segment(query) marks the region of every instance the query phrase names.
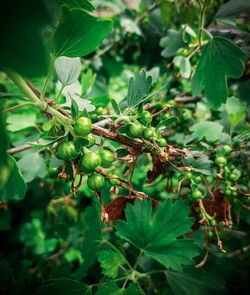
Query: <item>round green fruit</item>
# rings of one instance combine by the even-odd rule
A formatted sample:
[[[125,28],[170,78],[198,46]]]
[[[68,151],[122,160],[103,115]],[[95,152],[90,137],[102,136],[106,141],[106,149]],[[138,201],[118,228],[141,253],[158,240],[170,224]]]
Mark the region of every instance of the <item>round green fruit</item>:
[[[92,123],[90,119],[86,117],[80,117],[75,121],[74,130],[77,135],[81,136],[85,136],[89,134],[92,130]]]
[[[224,145],[223,148],[224,154],[228,155],[229,154],[231,153],[232,149],[229,145]]]
[[[57,151],[56,155],[57,157],[58,158],[65,161],[73,159],[77,157],[78,156],[78,152],[77,154],[74,143],[70,141],[66,141],[68,142],[64,142],[59,145]]]
[[[101,175],[97,173],[94,173],[88,177],[87,184],[90,189],[96,191],[100,191],[105,184],[105,180],[104,176]]]
[[[239,179],[241,175],[241,172],[237,169],[235,169],[237,168],[233,169],[232,173],[229,175],[229,179],[233,181],[235,181]]]
[[[99,154],[95,153],[96,152],[91,152],[89,151],[84,154],[81,161],[81,168],[84,173],[89,173],[94,172],[94,171],[97,167],[101,165],[102,160]]]
[[[150,124],[152,121],[152,117],[151,113],[147,111],[143,111],[143,112],[140,118],[139,119],[140,123],[142,123],[144,125]]]
[[[156,136],[156,132],[154,127],[149,127],[145,129],[143,133],[143,137],[147,140],[150,140],[155,138]]]
[[[201,183],[202,181],[202,180],[201,176],[196,176],[194,179],[195,182],[197,183]]]
[[[129,126],[127,134],[132,138],[138,138],[142,136],[144,129],[144,128],[139,122],[135,122],[133,123]]]
[[[197,189],[196,189],[192,191],[192,195],[193,199],[197,200],[201,199],[203,195],[202,192]]]
[[[115,159],[114,153],[111,151],[107,149],[102,149],[99,153],[99,154],[101,158],[101,166],[105,168],[107,168],[111,167]]]
[[[164,138],[159,138],[161,139],[157,140],[157,145],[158,143],[159,147],[166,147],[167,143],[166,139]]]
[[[218,165],[225,166],[227,163],[227,159],[225,157],[221,156],[217,156],[215,159],[215,163]]]
[[[98,115],[102,115],[104,112],[104,108],[100,106],[96,108],[95,113]]]
[[[187,172],[186,171],[185,176],[188,180],[191,180],[193,178],[193,174],[191,172]]]
[[[118,179],[110,178],[109,181],[112,186],[116,186],[120,184],[120,181]],[[112,175],[112,176],[117,178],[119,176],[115,175]]]

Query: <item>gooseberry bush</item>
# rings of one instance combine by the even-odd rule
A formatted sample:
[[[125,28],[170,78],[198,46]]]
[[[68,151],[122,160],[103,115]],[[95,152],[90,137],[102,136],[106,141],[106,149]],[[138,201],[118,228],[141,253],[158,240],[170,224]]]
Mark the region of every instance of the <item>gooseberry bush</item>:
[[[0,254],[1,294],[84,294],[111,295],[148,294],[200,295],[213,294],[249,294],[249,212],[250,208],[249,179],[249,146],[250,132],[248,103],[250,90],[249,62],[250,52],[250,4],[248,0],[193,0],[187,1],[83,0],[23,1],[9,0],[2,3],[0,12],[1,34],[0,59],[0,137],[0,228],[2,240]]]

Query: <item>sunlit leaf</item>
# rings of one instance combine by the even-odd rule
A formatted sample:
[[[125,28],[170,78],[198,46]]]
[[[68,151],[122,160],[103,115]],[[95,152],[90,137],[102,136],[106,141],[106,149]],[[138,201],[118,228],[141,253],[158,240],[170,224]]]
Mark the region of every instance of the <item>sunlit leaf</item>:
[[[229,97],[225,105],[225,109],[227,113],[228,117],[229,120],[233,127],[234,127],[244,120],[246,115],[246,103],[244,102],[242,102],[238,99],[234,97]]]
[[[134,107],[140,104],[141,101],[145,98],[149,91],[152,83],[152,78],[151,76],[147,76],[145,71],[143,70],[139,70],[141,71],[136,72],[135,76],[130,78],[127,96],[127,101],[128,107]]]
[[[45,176],[47,172],[47,168],[43,156],[36,152],[27,152],[18,162],[20,168],[23,173],[23,176],[26,182],[30,182],[36,178],[36,177],[40,177],[41,178]]]
[[[102,273],[106,276],[107,276],[111,278],[116,278],[118,274],[118,270],[120,266],[126,263],[126,260],[123,255],[119,252],[111,250],[102,250],[97,254],[98,258],[98,260],[101,264],[102,270],[103,268]]]
[[[220,139],[223,130],[223,126],[219,123],[218,122],[206,121],[202,121],[204,122],[195,123],[190,129],[193,133],[194,138],[200,141],[201,140],[204,138],[208,141],[211,142],[213,142]]]
[[[57,75],[58,79],[62,84],[66,86],[67,85],[73,84],[78,78],[80,74],[81,70],[81,63],[80,58],[71,58],[63,56],[59,56],[55,61],[55,68]]]

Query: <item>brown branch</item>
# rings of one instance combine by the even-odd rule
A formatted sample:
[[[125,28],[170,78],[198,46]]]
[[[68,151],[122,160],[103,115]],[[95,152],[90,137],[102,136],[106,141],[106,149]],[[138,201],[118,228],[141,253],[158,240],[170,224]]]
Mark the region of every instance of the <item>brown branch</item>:
[[[143,146],[142,143],[139,142],[130,138],[119,133],[110,132],[110,131],[99,126],[95,124],[93,126],[93,133],[97,135],[113,141],[115,141],[125,145],[126,146],[130,147],[137,151],[141,151]]]
[[[226,257],[231,258],[235,256],[237,256],[243,254],[248,251],[250,250],[250,245],[248,245],[244,247],[228,254],[227,253]]]
[[[7,108],[6,108],[2,110],[4,113],[12,111],[20,108],[26,106],[31,105],[31,103],[29,102],[25,103],[24,103],[17,105]]]
[[[33,148],[33,146],[29,144],[24,144],[24,145],[17,147],[12,148],[7,151],[7,153],[11,155],[27,150]]]

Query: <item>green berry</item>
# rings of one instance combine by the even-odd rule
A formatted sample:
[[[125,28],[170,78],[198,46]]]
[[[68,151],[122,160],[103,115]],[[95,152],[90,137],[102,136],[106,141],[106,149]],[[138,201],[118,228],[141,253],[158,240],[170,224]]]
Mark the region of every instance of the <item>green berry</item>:
[[[194,179],[195,182],[199,184],[200,183],[202,182],[202,177],[200,176],[196,176]]]
[[[142,136],[144,129],[144,127],[138,122],[136,121],[134,122],[130,125],[128,129],[128,133],[127,134],[132,138],[138,138]]]
[[[96,154],[98,153],[87,151],[83,156],[81,162],[81,168],[84,173],[90,173],[94,171],[97,167],[101,165],[102,161],[102,160],[99,154]]]
[[[86,117],[80,117],[75,121],[74,128],[75,133],[80,136],[85,136],[89,134],[92,130],[92,123],[90,119]]]
[[[100,156],[102,161],[101,164],[102,167],[107,168],[111,167],[114,161],[115,157],[113,152],[107,149],[102,149],[99,153]]]
[[[229,145],[224,145],[223,148],[224,154],[227,155],[231,153],[232,149]]]
[[[166,139],[164,138],[159,138],[161,139],[157,140],[157,145],[158,143],[159,147],[166,147],[167,143]]]
[[[77,151],[76,151],[74,143],[71,141],[66,141],[68,142],[64,142],[59,145],[57,150],[56,157],[60,159],[66,161],[76,158],[78,155]]]
[[[149,127],[145,129],[143,133],[143,136],[146,140],[150,140],[156,137],[156,132],[154,127]]]
[[[140,118],[139,119],[140,123],[144,124],[142,125],[147,125],[151,123],[152,121],[152,115],[149,113],[151,112],[145,111],[144,110]]]
[[[225,166],[227,163],[227,159],[225,157],[221,156],[216,156],[215,161],[216,164],[218,165]]]
[[[197,189],[196,189],[192,191],[192,195],[193,199],[198,200],[202,198],[203,197],[203,193]]]
[[[87,184],[89,188],[95,191],[100,191],[105,184],[105,180],[104,176],[101,175],[97,173],[94,173],[92,174],[88,177]]]

